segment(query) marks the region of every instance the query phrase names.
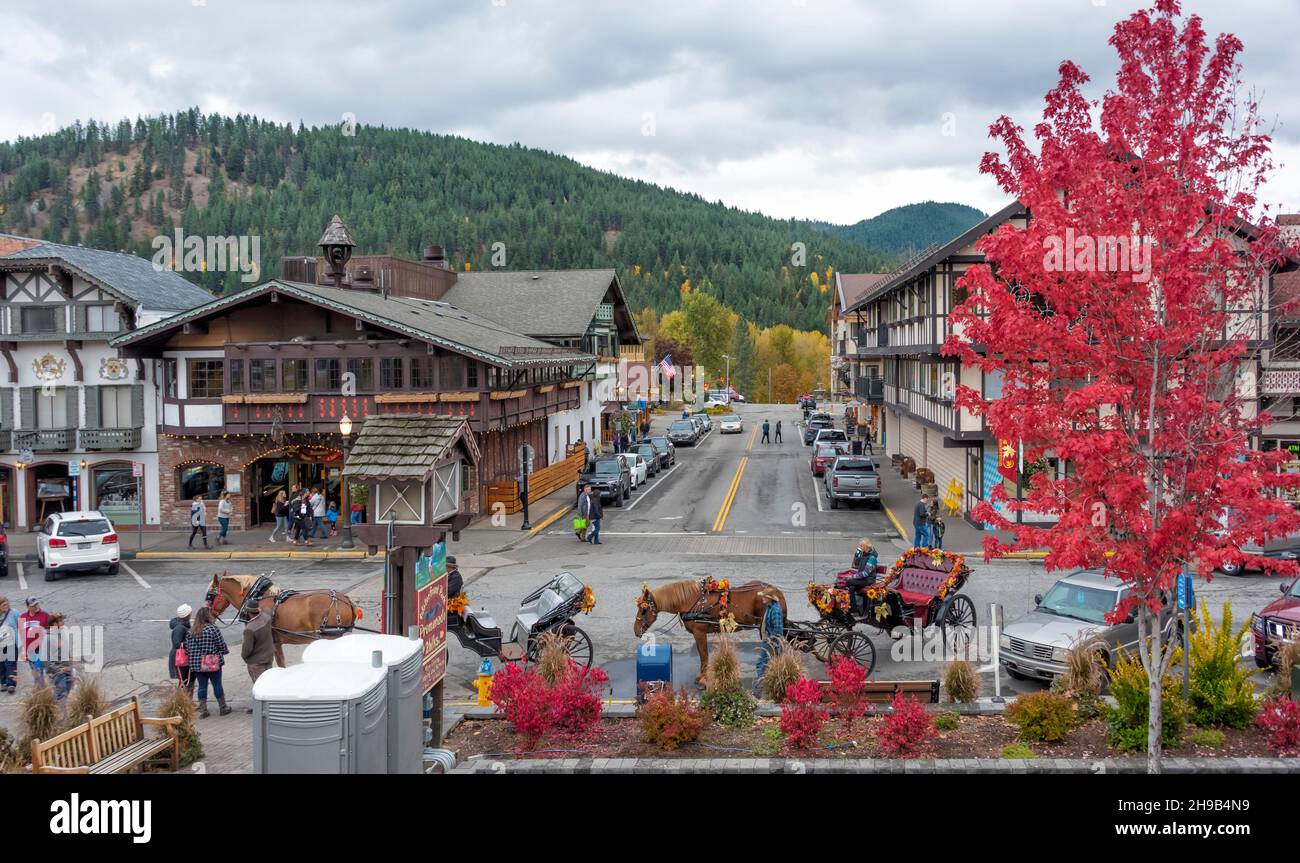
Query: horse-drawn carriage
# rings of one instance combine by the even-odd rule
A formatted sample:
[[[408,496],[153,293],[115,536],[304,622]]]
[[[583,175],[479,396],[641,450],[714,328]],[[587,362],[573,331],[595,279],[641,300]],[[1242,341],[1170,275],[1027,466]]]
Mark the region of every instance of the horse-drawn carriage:
[[[586,632],[574,624],[573,619],[579,612],[589,612],[594,606],[594,597],[590,589],[569,572],[563,572],[521,601],[508,641],[503,641],[501,629],[485,610],[476,610],[465,604],[461,610],[451,606],[448,621],[448,631],[453,633],[463,647],[484,658],[498,658],[504,661],[536,661],[540,650],[540,638],[546,633],[556,633],[566,640],[569,657],[582,668],[589,668],[593,658],[592,642]]]
[[[808,599],[820,614],[814,622],[787,621],[784,637],[802,650],[813,653],[822,662],[841,655],[852,659],[872,673],[876,660],[875,648],[868,636],[855,628],[861,623],[888,633],[901,626],[910,630],[918,622],[922,629],[938,626],[946,651],[964,649],[975,637],[976,611],[970,598],[959,593],[971,571],[962,555],[937,549],[914,548],[905,553],[892,567],[876,567],[877,581],[864,587],[848,585],[848,580],[859,574],[852,570],[839,573],[834,585],[808,583]]]

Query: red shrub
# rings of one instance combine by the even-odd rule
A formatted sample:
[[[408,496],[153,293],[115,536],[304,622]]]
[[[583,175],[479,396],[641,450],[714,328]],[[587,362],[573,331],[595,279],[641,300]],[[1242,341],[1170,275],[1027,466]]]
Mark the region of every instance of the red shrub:
[[[816,681],[802,678],[787,688],[785,701],[781,705],[780,730],[790,745],[797,749],[809,749],[817,745],[819,732],[829,718],[828,710],[821,704],[822,694],[820,685]]]
[[[892,713],[886,717],[877,733],[877,740],[882,750],[890,756],[904,758],[923,756],[929,751],[929,741],[938,736],[931,717],[916,698],[897,693],[891,703]]]
[[[637,718],[641,726],[646,741],[657,745],[664,750],[671,751],[683,743],[692,741],[698,738],[705,724],[705,720],[697,704],[691,700],[684,689],[680,694],[666,687],[647,694],[645,703],[637,709]]]
[[[599,668],[584,668],[571,661],[566,672],[551,691],[552,698],[551,721],[554,728],[561,733],[572,736],[579,736],[588,734],[596,729],[602,714],[601,694],[609,680],[607,674]]]
[[[842,734],[846,736],[852,733],[854,724],[862,718],[871,709],[865,693],[866,671],[862,666],[847,657],[839,657],[828,666],[831,680],[830,690],[831,698],[842,727]]]
[[[524,737],[524,748],[534,748],[551,725],[552,697],[540,675],[532,668],[525,668],[512,662],[494,674],[489,694],[490,700],[511,724],[514,731]]]
[[[1279,756],[1291,757],[1300,756],[1300,703],[1290,699],[1283,699],[1266,703],[1260,711],[1255,720],[1257,726],[1268,734],[1268,746]]]

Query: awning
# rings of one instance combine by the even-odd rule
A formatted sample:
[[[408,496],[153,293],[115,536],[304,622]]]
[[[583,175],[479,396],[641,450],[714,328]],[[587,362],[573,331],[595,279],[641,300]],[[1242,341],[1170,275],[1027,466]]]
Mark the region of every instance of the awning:
[[[607,401],[603,403],[601,413],[613,415],[621,413],[624,409],[623,403],[618,401]]]

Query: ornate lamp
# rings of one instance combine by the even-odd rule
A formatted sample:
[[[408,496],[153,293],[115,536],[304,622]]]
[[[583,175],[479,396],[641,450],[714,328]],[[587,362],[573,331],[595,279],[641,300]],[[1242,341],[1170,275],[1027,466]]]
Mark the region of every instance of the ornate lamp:
[[[340,548],[345,549],[354,549],[352,530],[351,505],[349,491],[345,474],[341,473],[340,493],[341,491],[340,516],[344,519],[343,532],[343,537]],[[345,465],[351,448],[350,436],[353,428],[353,420],[345,413],[338,425],[341,436]]]
[[[347,263],[351,258],[355,244],[347,227],[337,213],[331,220],[321,237],[318,243],[327,262],[327,275],[332,278],[335,287],[341,287]]]

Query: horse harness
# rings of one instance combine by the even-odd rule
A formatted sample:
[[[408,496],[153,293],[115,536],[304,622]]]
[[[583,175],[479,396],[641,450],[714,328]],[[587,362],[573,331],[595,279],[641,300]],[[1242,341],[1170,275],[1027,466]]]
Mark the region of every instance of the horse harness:
[[[354,623],[348,626],[343,623],[340,607],[340,594],[334,589],[309,591],[279,590],[273,597],[273,604],[269,610],[271,629],[276,632],[306,637],[331,638],[346,634],[355,628],[356,606],[350,600],[346,600]],[[275,627],[275,619],[279,606],[289,598],[300,595],[304,596],[328,593],[330,603],[324,613],[320,624],[315,632],[301,632]],[[267,576],[262,575],[245,591],[237,612],[237,620],[247,624],[256,613],[261,613],[260,605],[267,592],[275,585]],[[210,607],[219,590],[215,588],[208,591],[206,604]]]

